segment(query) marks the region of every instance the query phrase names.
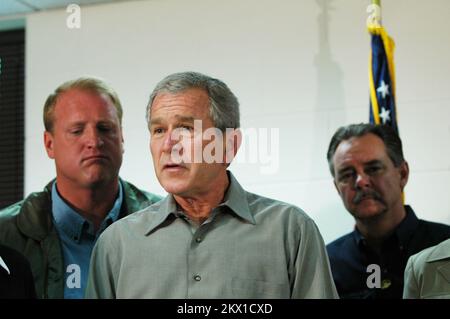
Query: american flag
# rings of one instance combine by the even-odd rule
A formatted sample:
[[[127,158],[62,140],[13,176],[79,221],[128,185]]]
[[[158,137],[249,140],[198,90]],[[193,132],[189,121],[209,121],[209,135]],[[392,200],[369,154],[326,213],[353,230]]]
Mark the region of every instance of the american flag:
[[[371,35],[371,52],[369,60],[369,74],[370,96],[370,113],[369,117],[370,123],[377,124],[386,124],[391,126],[398,132],[395,96],[395,74],[393,57],[394,49],[394,41],[390,38],[385,30],[382,26],[372,26],[368,28]]]

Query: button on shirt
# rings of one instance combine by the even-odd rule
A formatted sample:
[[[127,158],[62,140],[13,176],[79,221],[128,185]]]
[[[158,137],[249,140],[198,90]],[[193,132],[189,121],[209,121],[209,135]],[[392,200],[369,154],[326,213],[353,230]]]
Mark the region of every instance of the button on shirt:
[[[119,181],[119,190],[117,198],[111,210],[101,224],[97,232],[95,232],[93,223],[85,219],[73,209],[62,199],[57,190],[55,181],[52,188],[52,210],[54,223],[60,239],[64,260],[64,298],[69,299],[74,299],[83,298],[86,286],[89,268],[89,264],[92,250],[99,236],[107,227],[118,219],[123,199],[121,183]]]
[[[199,226],[191,223],[177,205],[172,195],[168,195],[164,200],[113,224],[101,236],[94,249],[86,294],[87,298],[295,298],[336,298],[337,294],[333,283],[323,240],[314,222],[300,209],[292,205],[266,198],[244,191],[230,172],[230,183],[222,204],[215,208],[207,220]]]
[[[450,226],[442,224],[419,220],[410,206],[405,206],[406,216],[393,233],[382,245],[380,254],[375,253],[368,245],[365,239],[357,229],[327,245],[333,275],[337,289],[341,298],[362,299],[385,299],[402,298],[404,271],[408,257],[426,248],[437,244],[450,236]],[[374,286],[375,280],[375,268],[368,269],[369,264],[379,266],[380,274],[380,283],[379,287]],[[367,282],[370,275],[369,281],[371,284],[369,288]]]

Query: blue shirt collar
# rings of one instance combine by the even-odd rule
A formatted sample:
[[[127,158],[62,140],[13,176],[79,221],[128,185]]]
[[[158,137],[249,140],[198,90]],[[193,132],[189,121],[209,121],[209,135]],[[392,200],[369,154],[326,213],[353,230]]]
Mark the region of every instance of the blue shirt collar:
[[[118,219],[123,200],[123,194],[121,182],[119,182],[119,191],[115,202],[112,208],[101,224],[97,233],[95,233],[93,223],[87,220],[79,214],[71,207],[66,203],[57,190],[56,180],[52,187],[52,209],[53,219],[58,232],[63,232],[74,241],[79,243],[84,232],[92,236],[96,237],[108,226]]]

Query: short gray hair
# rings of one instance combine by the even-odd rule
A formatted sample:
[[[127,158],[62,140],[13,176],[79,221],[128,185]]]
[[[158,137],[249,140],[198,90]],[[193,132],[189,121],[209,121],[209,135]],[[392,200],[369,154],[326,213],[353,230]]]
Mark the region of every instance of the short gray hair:
[[[199,88],[205,90],[209,97],[209,106],[210,116],[216,128],[224,131],[228,128],[240,128],[240,123],[239,104],[238,100],[225,83],[218,79],[213,78],[203,74],[195,72],[183,72],[172,74],[166,77],[157,84],[150,96],[149,102],[147,106],[146,113],[147,122],[150,123],[151,108],[154,100],[159,93],[168,93],[175,94],[193,88]]]

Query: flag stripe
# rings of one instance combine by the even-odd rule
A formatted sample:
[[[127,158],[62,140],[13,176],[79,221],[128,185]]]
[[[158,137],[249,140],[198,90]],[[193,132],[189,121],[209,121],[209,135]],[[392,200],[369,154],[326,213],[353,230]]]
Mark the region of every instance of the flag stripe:
[[[371,36],[371,50],[369,58],[369,85],[370,103],[369,122],[376,124],[388,124],[398,131],[397,122],[395,91],[396,88],[393,55],[395,46],[394,42],[388,35],[384,28],[380,25],[369,25],[368,29]]]
[[[375,86],[373,78],[372,65],[372,53],[371,51],[369,58],[369,76],[370,96],[371,110],[373,118],[374,123],[376,124],[380,124],[379,111],[378,101],[376,95]]]

